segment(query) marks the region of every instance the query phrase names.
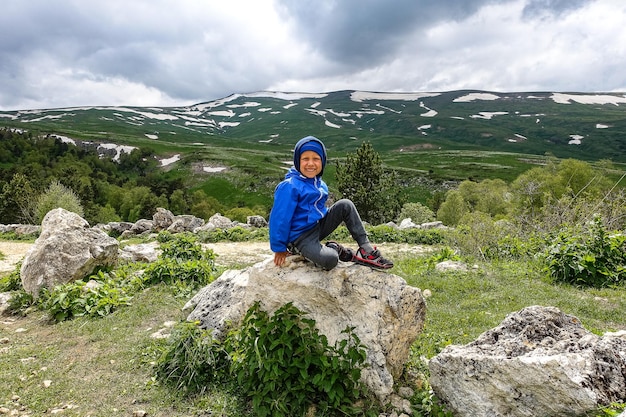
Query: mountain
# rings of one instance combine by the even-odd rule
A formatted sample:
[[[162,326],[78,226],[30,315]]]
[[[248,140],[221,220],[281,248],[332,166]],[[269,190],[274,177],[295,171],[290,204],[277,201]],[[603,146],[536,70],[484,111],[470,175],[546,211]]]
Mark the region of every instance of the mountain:
[[[14,128],[33,130],[79,139],[130,145],[161,142],[166,144],[224,146],[249,149],[289,150],[298,139],[309,134],[323,138],[330,150],[344,153],[354,149],[361,140],[370,140],[382,155],[441,150],[485,151],[539,155],[551,154],[557,157],[590,160],[610,159],[615,162],[626,163],[626,95],[621,93],[568,93],[536,92],[508,93],[477,91],[458,91],[427,93],[396,93],[347,91],[317,94],[276,92],[236,94],[217,100],[184,107],[84,107],[38,110],[0,111],[0,124]]]

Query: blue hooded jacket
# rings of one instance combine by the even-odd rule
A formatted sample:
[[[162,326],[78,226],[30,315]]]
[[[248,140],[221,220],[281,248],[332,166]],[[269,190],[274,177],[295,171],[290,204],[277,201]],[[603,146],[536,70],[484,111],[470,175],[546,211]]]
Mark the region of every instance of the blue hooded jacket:
[[[326,149],[320,140],[312,136],[307,136],[299,141],[294,148],[294,165],[287,173],[284,180],[277,185],[274,195],[274,204],[270,214],[269,231],[270,247],[273,252],[283,252],[287,250],[287,245],[293,242],[303,233],[313,228],[321,218],[325,216],[327,212],[325,204],[328,197],[328,187],[321,178],[327,159]],[[299,172],[301,154],[306,150],[311,150],[319,154],[322,160],[322,169],[319,175],[314,178],[307,178]]]

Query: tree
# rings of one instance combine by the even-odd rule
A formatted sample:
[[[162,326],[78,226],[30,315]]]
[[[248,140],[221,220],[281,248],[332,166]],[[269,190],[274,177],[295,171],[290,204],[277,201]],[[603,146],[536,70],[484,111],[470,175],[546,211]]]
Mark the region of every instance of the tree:
[[[10,182],[4,184],[0,192],[0,223],[6,224],[19,223],[28,223],[32,224],[34,220],[33,217],[34,208],[32,202],[35,198],[36,193],[29,179],[24,174],[15,173]]]
[[[400,222],[405,219],[410,218],[412,222],[417,224],[421,224],[433,221],[435,219],[435,215],[433,211],[429,208],[418,202],[416,203],[405,203],[402,207],[400,213],[397,218],[397,222]]]
[[[83,215],[83,208],[79,198],[74,191],[55,180],[49,186],[45,192],[38,197],[35,210],[36,219],[39,225],[49,210],[61,208],[77,214],[82,217]]]
[[[354,154],[347,154],[345,164],[337,162],[337,184],[339,192],[346,198],[352,200],[364,221],[374,224],[381,224],[395,219],[403,203],[399,188],[396,184],[396,176],[394,172],[385,172],[379,154],[375,152],[370,142],[364,142]]]
[[[464,199],[458,190],[450,190],[447,194],[445,201],[441,205],[437,213],[438,220],[442,221],[445,225],[452,226],[458,225],[462,217],[470,211],[468,204]]]

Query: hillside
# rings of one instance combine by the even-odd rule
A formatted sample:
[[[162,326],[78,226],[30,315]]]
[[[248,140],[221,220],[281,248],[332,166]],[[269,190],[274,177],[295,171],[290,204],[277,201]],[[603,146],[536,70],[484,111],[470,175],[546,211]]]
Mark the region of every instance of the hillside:
[[[626,164],[626,94],[598,94],[534,92],[522,93],[499,93],[472,91],[457,91],[437,93],[374,93],[355,91],[340,91],[321,94],[266,92],[236,94],[217,100],[184,107],[90,107],[0,112],[2,124],[16,128],[35,130],[77,138],[133,145],[148,143],[226,146],[238,148],[284,151],[290,149],[296,139],[312,133],[327,141],[329,149],[342,153],[355,148],[358,141],[370,139],[380,153],[409,153],[426,150],[460,150],[491,151],[540,155],[551,154],[561,158],[569,157],[589,160],[608,159]],[[399,158],[399,165],[411,165]]]
[[[623,186],[621,179],[626,166],[626,94],[597,94],[536,92],[528,93],[498,93],[474,91],[458,91],[435,93],[382,93],[355,91],[341,91],[320,94],[268,92],[236,94],[217,100],[184,107],[90,107],[0,112],[0,124],[16,131],[29,131],[34,137],[51,136],[80,146],[97,147],[99,152],[118,159],[120,154],[138,147],[154,157],[171,182],[184,182],[189,194],[199,190],[216,199],[228,209],[236,207],[257,207],[259,213],[270,210],[272,191],[290,164],[292,147],[299,138],[312,134],[323,139],[329,151],[329,163],[324,177],[332,192],[336,190],[335,163],[367,141],[371,143],[385,165],[397,171],[406,200],[427,203],[434,195],[463,180],[501,179],[509,183],[531,167],[545,164],[548,158],[574,158],[591,162],[612,161],[610,179]]]

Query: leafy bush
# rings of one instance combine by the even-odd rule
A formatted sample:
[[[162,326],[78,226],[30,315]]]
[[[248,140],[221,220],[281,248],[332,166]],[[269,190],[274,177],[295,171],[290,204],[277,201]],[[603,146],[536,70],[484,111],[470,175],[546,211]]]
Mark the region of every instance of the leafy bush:
[[[209,284],[215,277],[216,269],[214,263],[215,255],[212,250],[205,250],[199,242],[196,235],[189,233],[172,234],[164,231],[158,237],[162,251],[157,261],[150,264],[144,271],[145,284],[150,285],[161,283],[171,284],[178,282],[182,282],[192,286],[200,286]]]
[[[626,280],[626,237],[622,234],[609,234],[599,218],[595,218],[589,229],[581,232],[569,230],[563,230],[555,237],[554,242],[546,249],[545,258],[547,264],[546,268],[552,278],[557,281],[584,286],[603,287],[618,285]]]
[[[225,216],[233,220],[238,221],[242,223],[246,223],[248,216],[252,216],[256,214],[252,209],[245,207],[238,207],[228,210],[225,214]]]
[[[195,286],[201,286],[209,284],[215,277],[216,270],[212,262],[206,261],[188,260],[164,258],[152,263],[144,270],[145,285],[154,285],[159,283],[172,284],[178,282],[183,282]]]
[[[321,410],[334,410],[348,415],[353,412],[352,406],[362,393],[359,381],[361,373],[360,368],[366,358],[364,347],[350,327],[343,331],[348,337],[338,342],[334,347],[329,345],[326,337],[317,331],[314,320],[304,318],[302,312],[289,303],[280,308],[271,317],[256,303],[248,311],[234,341],[233,366],[239,383],[251,398],[255,414],[259,416],[286,416],[303,415],[311,404],[316,404]]]
[[[8,275],[0,277],[0,292],[16,291],[22,288],[20,274],[20,270],[21,262],[16,266],[15,270]]]
[[[304,314],[290,303],[284,305],[271,316],[260,309],[259,303],[255,303],[247,312],[240,328],[231,332],[222,344],[213,338],[210,331],[202,330],[197,323],[185,323],[177,327],[156,363],[155,368],[157,379],[170,383],[189,394],[201,392],[210,384],[219,383],[228,385],[237,382],[244,395],[250,398],[255,416],[286,416],[303,415],[312,404],[325,412],[338,412],[342,415],[354,415],[357,410],[352,405],[362,394],[360,383],[361,367],[366,359],[365,348],[350,327],[343,331],[347,337],[330,347],[325,336],[320,335],[313,320],[304,318]]]
[[[59,322],[81,316],[102,317],[110,314],[120,307],[129,305],[139,284],[137,280],[128,281],[121,279],[114,273],[106,273],[102,271],[88,280],[80,280],[57,286],[51,290],[43,289],[41,296],[41,305],[51,316],[55,321]],[[92,285],[87,285],[89,281]]]
[[[189,260],[207,261],[212,262],[214,258],[213,252],[211,251],[204,250],[198,242],[197,236],[191,233],[184,233],[172,234],[168,232],[161,232],[157,238],[160,243],[161,252],[160,259],[166,259]]]

